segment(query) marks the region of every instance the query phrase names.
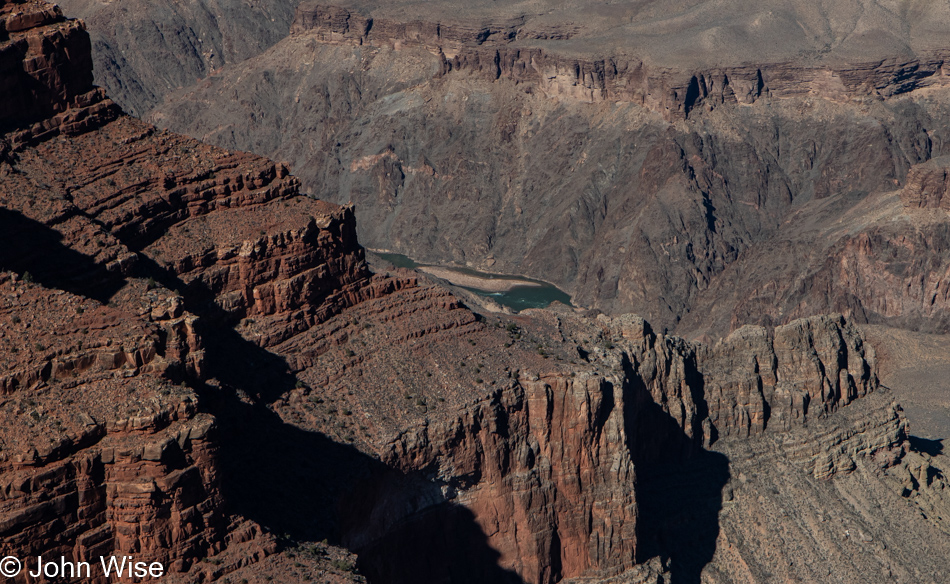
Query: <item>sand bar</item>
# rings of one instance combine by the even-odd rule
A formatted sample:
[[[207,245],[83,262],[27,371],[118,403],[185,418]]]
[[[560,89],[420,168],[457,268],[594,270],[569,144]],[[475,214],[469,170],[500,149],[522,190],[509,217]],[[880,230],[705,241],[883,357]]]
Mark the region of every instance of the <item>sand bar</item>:
[[[480,277],[455,271],[450,269],[430,266],[419,266],[418,270],[448,281],[453,285],[477,289],[489,292],[507,292],[516,286],[535,287],[541,287],[539,283],[526,280],[493,278]]]

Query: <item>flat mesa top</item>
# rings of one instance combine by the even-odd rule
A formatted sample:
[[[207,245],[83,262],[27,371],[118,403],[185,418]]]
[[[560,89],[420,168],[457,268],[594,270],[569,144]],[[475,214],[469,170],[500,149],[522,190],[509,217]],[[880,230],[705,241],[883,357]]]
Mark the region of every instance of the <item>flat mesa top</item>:
[[[653,65],[677,68],[731,66],[754,63],[839,64],[910,58],[950,47],[950,2],[930,0],[527,0],[511,2],[479,0],[310,0],[301,5],[334,4],[374,18],[407,22],[415,20],[472,26],[515,26],[518,30],[519,45],[557,47],[557,52],[589,57],[627,55]],[[555,31],[557,40],[539,40],[536,33]]]

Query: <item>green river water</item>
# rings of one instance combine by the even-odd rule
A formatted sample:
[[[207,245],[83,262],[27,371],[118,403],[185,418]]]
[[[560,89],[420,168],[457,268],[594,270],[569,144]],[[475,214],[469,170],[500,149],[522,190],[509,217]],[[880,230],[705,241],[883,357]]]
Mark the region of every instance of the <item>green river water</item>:
[[[490,292],[474,288],[464,287],[474,293],[488,297],[501,304],[516,311],[532,308],[544,308],[556,301],[571,306],[569,295],[558,288],[548,283],[520,276],[510,276],[487,273],[465,268],[460,268],[445,266],[436,266],[465,274],[490,279],[515,280],[524,280],[534,282],[539,286],[516,286],[506,292]],[[377,256],[397,267],[414,269],[426,264],[420,264],[401,254],[372,252]]]

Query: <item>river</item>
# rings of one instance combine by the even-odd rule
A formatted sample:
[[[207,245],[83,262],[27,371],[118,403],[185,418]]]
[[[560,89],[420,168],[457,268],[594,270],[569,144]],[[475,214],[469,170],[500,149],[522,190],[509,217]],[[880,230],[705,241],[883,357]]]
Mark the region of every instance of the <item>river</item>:
[[[414,269],[431,268],[435,271],[449,271],[460,275],[463,282],[473,282],[479,279],[490,281],[505,281],[520,282],[510,286],[508,290],[500,291],[480,288],[475,285],[465,285],[459,286],[474,293],[488,297],[502,305],[517,311],[532,308],[544,308],[556,301],[572,307],[569,295],[563,291],[549,283],[520,276],[512,276],[488,273],[466,268],[426,264],[421,264],[402,254],[375,252],[371,252],[380,258],[396,267]],[[498,288],[499,286],[486,284],[485,288]],[[452,281],[451,276],[443,278]],[[441,272],[435,275],[442,276]]]

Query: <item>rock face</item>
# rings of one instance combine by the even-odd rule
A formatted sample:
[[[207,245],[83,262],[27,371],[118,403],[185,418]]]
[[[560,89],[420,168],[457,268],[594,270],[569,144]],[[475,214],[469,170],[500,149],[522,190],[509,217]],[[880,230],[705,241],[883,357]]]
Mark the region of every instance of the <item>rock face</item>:
[[[400,469],[416,471],[434,465],[439,480],[445,482],[448,497],[471,511],[487,536],[490,547],[500,552],[499,563],[529,582],[557,582],[563,579],[617,574],[634,566],[637,548],[637,510],[634,463],[626,444],[623,395],[613,390],[613,382],[597,376],[549,375],[537,378],[518,379],[510,389],[499,391],[447,424],[433,425],[405,435],[391,445],[384,459]],[[408,554],[398,572],[409,582],[413,574],[425,574],[426,559]],[[387,535],[382,544],[391,547],[386,554],[399,550]]]
[[[297,0],[270,0],[245,4],[214,0],[184,4],[172,1],[124,2],[120,4],[101,0],[67,0],[60,3],[69,15],[82,18],[89,25],[96,79],[123,108],[134,115],[142,115],[160,102],[166,93],[192,84],[229,63],[238,62],[258,54],[285,36],[292,21]]]
[[[873,391],[876,386],[873,349],[865,345],[857,330],[842,319],[825,317],[796,321],[771,332],[760,327],[746,326],[734,332],[712,350],[705,353],[699,367],[714,382],[705,385],[713,428],[722,434],[736,433],[747,436],[763,432],[770,424],[788,430],[809,414],[820,416],[830,413]]]
[[[5,4],[2,9],[9,37],[0,47],[3,54],[21,59],[4,70],[4,82],[14,100],[28,87],[32,106],[7,108],[0,214],[3,265],[4,373],[0,377],[6,421],[0,460],[3,479],[2,550],[22,557],[54,554],[97,563],[98,556],[123,553],[162,563],[170,572],[203,571],[197,560],[243,544],[244,563],[276,551],[276,542],[256,524],[231,515],[222,496],[215,416],[198,412],[198,389],[220,364],[217,348],[207,355],[203,332],[248,315],[293,314],[270,332],[277,338],[303,321],[322,318],[347,304],[350,286],[368,280],[351,211],[299,197],[298,183],[279,165],[242,153],[232,154],[163,132],[124,116],[92,83],[89,43],[81,22],[65,20],[57,7],[42,3]],[[181,238],[180,231],[200,230],[202,238]],[[24,82],[24,70],[40,82]]]
[[[195,393],[173,382],[185,372],[200,369],[202,348],[191,333],[187,318],[143,320],[136,314],[108,307],[91,299],[11,279],[3,275],[4,352],[7,374],[3,379],[5,429],[2,439],[2,550],[23,557],[52,553],[90,562],[115,551],[140,555],[146,560],[162,562],[181,571],[195,559],[220,548],[226,526],[215,466],[214,418],[197,412]]]
[[[284,166],[252,155],[209,146],[124,116],[103,98],[107,113],[74,127],[60,122],[85,107],[66,101],[44,119],[24,119],[0,138],[0,412],[0,554],[61,556],[82,561],[117,553],[163,562],[170,582],[306,580],[397,582],[557,582],[766,581],[774,574],[816,579],[834,569],[853,577],[881,561],[903,580],[922,570],[936,575],[949,550],[944,456],[913,451],[900,412],[877,381],[875,355],[844,316],[814,317],[775,327],[743,327],[713,347],[656,331],[639,316],[592,317],[564,308],[502,316],[472,312],[457,295],[407,270],[371,274],[356,236],[355,211],[299,195],[300,184]],[[790,499],[804,494],[820,510],[852,521],[857,539],[885,532],[887,548],[818,545],[832,530],[813,525],[810,510],[788,505],[776,512],[769,488]],[[782,555],[751,540],[762,520],[804,551]],[[82,32],[82,26],[56,17],[20,32],[35,39],[63,26]],[[749,478],[765,452],[791,487],[779,489],[776,477]],[[869,519],[866,500],[878,500],[887,511]]]
[[[356,203],[361,240],[368,246],[405,253],[420,261],[450,263],[546,279],[571,293],[575,304],[618,314],[630,311],[687,337],[724,336],[745,324],[774,325],[819,313],[840,312],[855,320],[945,331],[946,306],[918,300],[931,290],[905,295],[878,268],[887,262],[895,280],[943,281],[946,258],[939,252],[909,272],[883,255],[868,261],[853,261],[861,240],[879,238],[884,248],[899,249],[906,237],[936,241],[945,219],[933,218],[922,232],[905,206],[880,207],[881,198],[899,193],[911,167],[948,154],[946,91],[941,51],[933,45],[878,55],[884,46],[826,58],[819,48],[759,61],[726,57],[711,63],[699,54],[664,62],[655,47],[636,58],[617,48],[642,37],[626,37],[609,25],[599,38],[585,22],[569,28],[556,14],[543,17],[478,7],[424,15],[375,4],[301,4],[291,35],[268,51],[174,94],[149,116],[155,123],[230,148],[244,148],[287,161],[307,190],[327,200]]]
[[[74,20],[67,21],[58,7],[45,2],[4,0],[0,7],[0,38],[4,50],[0,56],[0,73],[7,82],[0,104],[0,128],[5,130],[39,120],[45,120],[42,130],[47,132],[60,127],[65,132],[78,132],[95,125],[98,118],[108,117],[115,108],[102,92],[93,87],[89,38],[82,23]]]
[[[948,196],[948,158],[937,158],[912,168],[907,177],[907,183],[901,193],[901,201],[907,208],[926,208],[950,210],[950,196]]]
[[[894,58],[835,66],[804,66],[793,61],[721,67],[697,71],[676,70],[620,55],[587,59],[546,50],[545,41],[569,41],[577,34],[567,26],[533,26],[524,17],[492,22],[460,22],[433,20],[402,21],[368,16],[372,9],[359,10],[310,1],[300,4],[290,33],[311,35],[325,42],[394,48],[419,47],[441,56],[441,73],[469,70],[483,74],[490,82],[503,77],[518,83],[531,83],[547,95],[593,102],[606,101],[634,102],[669,119],[685,119],[693,109],[710,110],[721,104],[751,104],[765,95],[775,98],[814,95],[840,100],[869,95],[888,97],[926,87],[946,85],[947,81],[943,67],[949,53],[937,51],[911,59]]]

